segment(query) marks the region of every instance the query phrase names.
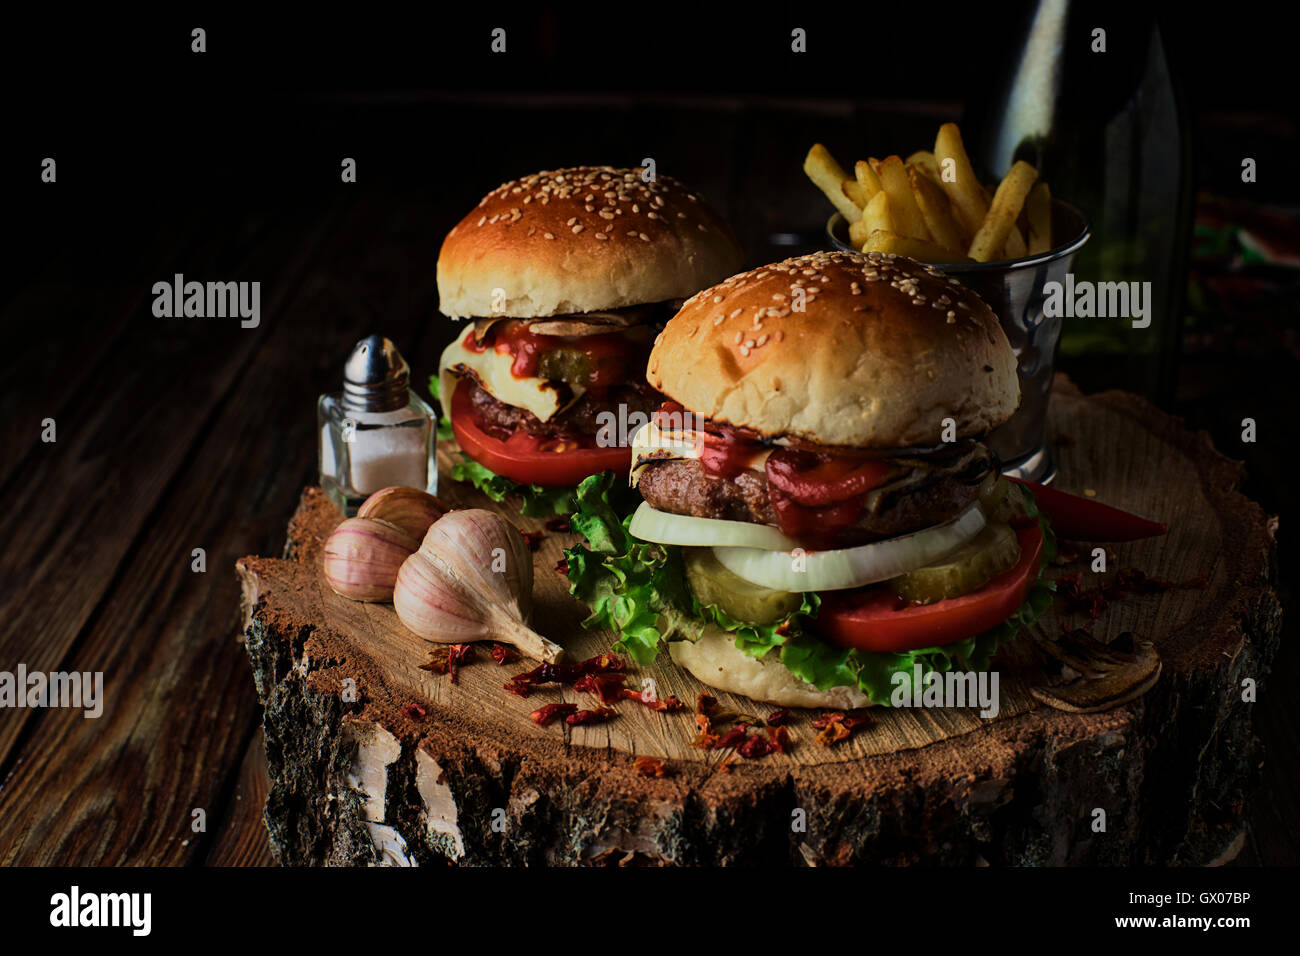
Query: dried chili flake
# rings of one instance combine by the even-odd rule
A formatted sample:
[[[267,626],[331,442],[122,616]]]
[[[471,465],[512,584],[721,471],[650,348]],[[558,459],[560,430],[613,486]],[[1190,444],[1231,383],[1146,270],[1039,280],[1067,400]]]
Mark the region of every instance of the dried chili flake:
[[[680,711],[685,709],[685,705],[674,694],[664,698],[648,698],[644,692],[640,694],[634,694],[635,698],[653,711],[671,713]],[[630,691],[626,693],[635,693]]]
[[[748,737],[736,750],[747,759],[755,759],[763,757],[775,751],[775,747],[771,739],[758,733]]]
[[[532,670],[515,676],[504,686],[508,690],[520,696],[527,696],[533,685],[555,683],[571,685],[587,674],[607,672],[623,672],[626,668],[626,662],[616,654],[606,653],[570,665],[545,663],[540,664]]]
[[[739,725],[726,732],[716,739],[713,749],[724,749],[730,747],[736,747],[743,743],[747,737],[747,725]]]
[[[569,572],[567,559],[562,558],[556,562],[555,571],[559,574],[566,577],[568,576]]]
[[[602,704],[612,704],[623,698],[623,692],[628,689],[623,686],[626,679],[626,674],[615,672],[598,672],[583,675],[574,683],[574,689],[580,692],[592,693],[599,698]]]
[[[570,518],[567,516],[556,516],[546,520],[544,527],[549,531],[559,533],[568,533],[571,529]]]
[[[776,752],[785,753],[792,743],[793,739],[788,729],[784,726],[778,726],[773,728],[769,728],[767,732],[772,743],[772,747]]]
[[[559,718],[572,716],[577,710],[577,703],[551,703],[537,709],[530,713],[530,719],[540,726],[545,726]]]
[[[650,690],[639,692],[625,687],[620,689],[620,699],[635,701],[656,712],[674,712],[685,709],[685,705],[674,695],[670,695],[666,698],[659,698]]]
[[[830,746],[849,737],[856,728],[867,723],[868,719],[864,715],[852,714],[837,711],[825,713],[813,721],[813,726],[820,731],[816,738],[818,743],[823,746]]]
[[[497,643],[494,643],[490,652],[491,655],[498,665],[504,665],[518,661],[521,655],[511,647]]]
[[[430,651],[430,660],[424,664],[420,665],[420,669],[439,674],[449,674],[452,685],[458,683],[457,668],[470,663],[474,660],[474,648],[472,644],[462,643],[437,646]]]
[[[424,707],[417,703],[409,703],[402,711],[404,715],[411,719],[416,720],[422,719],[426,716],[427,712]]]
[[[567,724],[573,726],[603,723],[613,718],[617,713],[612,707],[599,706],[592,709],[579,711],[569,714],[565,719]]]
[[[706,693],[700,693],[697,695],[696,714],[706,715],[710,714],[716,707],[717,703],[716,698]]]
[[[635,772],[640,776],[661,778],[669,775],[670,771],[664,760],[643,756],[635,759],[633,766]]]
[[[535,552],[539,549],[544,539],[545,535],[543,531],[537,530],[536,531],[520,532],[523,538],[530,551]]]
[[[788,721],[790,714],[789,708],[775,711],[766,718],[766,725],[769,727],[777,727],[783,725]]]
[[[851,736],[851,730],[841,722],[831,722],[818,733],[816,739],[818,744],[828,747]]]

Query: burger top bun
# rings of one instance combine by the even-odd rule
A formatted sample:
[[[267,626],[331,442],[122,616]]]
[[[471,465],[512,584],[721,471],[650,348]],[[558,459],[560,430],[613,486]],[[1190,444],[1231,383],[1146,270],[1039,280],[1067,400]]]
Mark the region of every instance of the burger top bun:
[[[871,705],[870,700],[857,687],[843,686],[822,690],[799,679],[782,664],[773,652],[761,661],[747,655],[735,647],[735,636],[709,624],[698,641],[675,641],[668,644],[673,661],[709,686],[782,707],[820,707],[843,710],[862,708]]]
[[[725,424],[747,427],[772,438],[788,435],[826,445],[885,448],[940,444],[947,418],[954,419],[958,438],[979,435],[1009,419],[1020,403],[1016,357],[995,315],[977,295],[933,269],[906,258],[876,253],[819,252],[744,272],[693,296],[667,325],[651,353],[647,373],[649,383],[692,412]]]
[[[644,183],[641,169],[578,167],[537,173],[499,186],[447,234],[436,265],[441,312],[452,318],[503,316],[526,318],[606,310],[684,298],[740,269],[744,256],[728,226],[711,208],[673,179],[663,176]]]

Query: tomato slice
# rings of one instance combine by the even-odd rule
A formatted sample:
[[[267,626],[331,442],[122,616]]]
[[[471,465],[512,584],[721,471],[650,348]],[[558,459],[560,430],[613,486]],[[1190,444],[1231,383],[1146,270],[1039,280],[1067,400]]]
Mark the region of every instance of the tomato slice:
[[[451,403],[451,423],[454,435],[462,450],[472,459],[498,474],[522,484],[535,484],[545,487],[562,487],[575,486],[588,476],[610,469],[626,474],[631,466],[631,447],[600,447],[578,439],[538,438],[519,429],[506,440],[497,439],[484,431],[474,422],[467,388],[461,388],[458,381]]]
[[[819,633],[834,644],[871,652],[901,652],[945,645],[977,635],[998,625],[1012,615],[1024,601],[1038,574],[1042,556],[1043,534],[1037,522],[1016,531],[1022,554],[1016,565],[990,581],[976,592],[926,605],[909,605],[899,599],[887,585],[824,594],[816,622]]]

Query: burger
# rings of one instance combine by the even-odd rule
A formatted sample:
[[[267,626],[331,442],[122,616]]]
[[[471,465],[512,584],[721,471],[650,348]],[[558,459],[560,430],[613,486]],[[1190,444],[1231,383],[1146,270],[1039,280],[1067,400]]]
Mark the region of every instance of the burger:
[[[497,500],[512,492],[524,492],[526,513],[569,510],[573,487],[588,476],[612,469],[626,475],[630,462],[629,435],[661,401],[644,380],[645,361],[655,335],[688,296],[738,270],[743,255],[729,227],[701,199],[667,176],[645,179],[643,169],[580,167],[539,172],[495,188],[445,237],[436,267],[441,312],[470,323],[444,350],[434,388],[463,458],[452,470],[453,479],[471,481]]]
[[[901,702],[935,671],[987,669],[997,647],[1050,605],[1051,585],[1040,577],[1053,549],[1051,534],[1028,492],[1002,477],[982,438],[1013,415],[1020,401],[1016,358],[993,312],[973,293],[931,268],[891,255],[822,252],[744,272],[690,298],[659,335],[648,358],[647,382],[667,398],[633,440],[630,480],[643,500],[630,515],[619,513],[619,491],[608,478],[590,479],[579,490],[574,526],[589,542],[566,552],[571,591],[593,608],[586,625],[616,631],[616,647],[646,665],[666,643],[673,660],[707,685],[783,706],[855,707]]]

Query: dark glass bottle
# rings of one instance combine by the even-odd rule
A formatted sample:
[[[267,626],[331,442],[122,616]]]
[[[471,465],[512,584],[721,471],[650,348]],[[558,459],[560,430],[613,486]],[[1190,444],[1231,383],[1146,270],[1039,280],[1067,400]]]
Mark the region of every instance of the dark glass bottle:
[[[1071,0],[1040,0],[1027,6],[1002,61],[1009,65],[972,104],[964,127],[976,166],[991,179],[999,178],[1017,158],[1035,164],[1055,197],[1079,207],[1091,222],[1093,237],[1074,263],[1074,279],[1095,282],[1150,282],[1150,324],[1143,329],[1122,318],[1066,318],[1057,362],[1086,388],[1125,387],[1165,404],[1173,398],[1181,333],[1192,200],[1190,123],[1178,88],[1168,29],[1142,3],[1078,2]]]

